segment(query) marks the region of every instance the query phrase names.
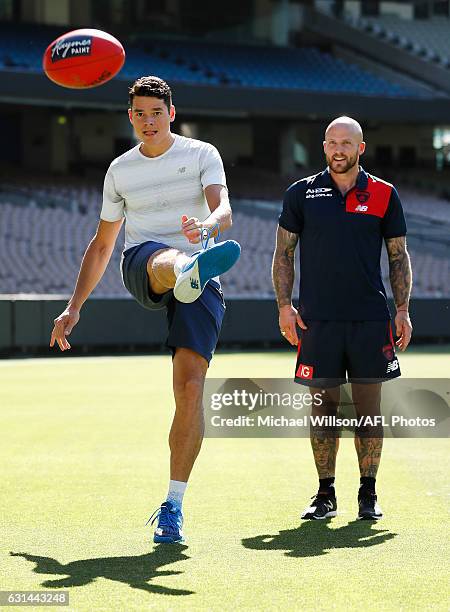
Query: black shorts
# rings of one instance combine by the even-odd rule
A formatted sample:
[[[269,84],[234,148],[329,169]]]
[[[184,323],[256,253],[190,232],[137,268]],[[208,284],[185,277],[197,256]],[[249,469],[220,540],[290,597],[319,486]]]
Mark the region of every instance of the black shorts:
[[[147,263],[152,254],[159,250],[169,248],[166,244],[149,241],[126,250],[123,254],[120,267],[123,281],[126,288],[141,306],[149,310],[157,310],[166,309],[169,332],[166,344],[175,354],[176,348],[189,348],[204,357],[209,363],[216,347],[225,311],[225,303],[219,284],[212,280],[208,282],[203,292],[198,299],[191,303],[182,303],[175,299],[172,291],[162,294],[155,294],[151,291],[147,271]]]
[[[401,376],[398,360],[396,356],[390,321],[310,321],[305,321],[308,330],[301,330],[299,341],[295,374],[295,382],[308,386],[328,388],[340,385],[348,382],[367,383],[381,382]]]

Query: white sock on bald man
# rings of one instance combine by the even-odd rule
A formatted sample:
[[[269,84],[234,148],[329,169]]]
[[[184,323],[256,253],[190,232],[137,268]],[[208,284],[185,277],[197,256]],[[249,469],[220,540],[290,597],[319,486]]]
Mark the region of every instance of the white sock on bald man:
[[[184,494],[187,486],[187,482],[178,481],[174,480],[170,480],[169,484],[169,488],[167,496],[166,501],[169,501],[176,506],[181,510]]]

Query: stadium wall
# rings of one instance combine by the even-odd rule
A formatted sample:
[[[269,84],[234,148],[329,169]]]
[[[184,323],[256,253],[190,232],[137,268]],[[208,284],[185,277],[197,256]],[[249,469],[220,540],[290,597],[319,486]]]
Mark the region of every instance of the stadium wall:
[[[165,315],[163,311],[156,311],[150,315],[131,299],[99,299],[91,298],[83,309],[82,320],[72,333],[70,339],[75,352],[82,352],[137,347],[142,349],[157,350],[164,344],[166,336]],[[53,319],[60,314],[68,301],[60,297],[51,297],[44,299],[38,296],[0,296],[0,355],[6,357],[22,353],[45,352],[48,348]],[[268,346],[286,346],[278,331],[278,315],[275,303],[272,299],[229,299],[227,303],[227,310],[221,335],[221,347]],[[448,299],[416,299],[411,301],[411,312],[414,328],[414,342],[434,341],[450,341],[450,303]]]
[[[186,115],[190,113],[213,116],[244,117],[248,115],[262,118],[273,117],[290,120],[310,118],[326,120],[340,114],[356,115],[362,120],[384,120],[389,123],[402,122],[415,122],[447,125],[448,121],[448,99],[444,97],[429,99],[405,99],[400,97],[346,95],[311,91],[283,90],[283,104],[280,106],[280,92],[276,89],[229,86],[225,87],[187,84],[179,82],[171,82],[175,92],[178,112]],[[40,74],[9,71],[0,71],[0,102],[10,104],[23,104],[24,98],[35,106],[66,108],[77,108],[113,110],[126,110],[126,90],[130,82],[116,78],[99,88],[77,90],[58,87]],[[28,95],[33,91],[33,99]]]

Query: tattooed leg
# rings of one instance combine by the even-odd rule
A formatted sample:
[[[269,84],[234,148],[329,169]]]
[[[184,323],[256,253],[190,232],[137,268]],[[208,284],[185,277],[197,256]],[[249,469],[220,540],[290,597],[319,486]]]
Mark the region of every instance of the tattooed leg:
[[[311,422],[310,427],[310,437],[316,468],[318,473],[319,479],[329,478],[335,476],[336,457],[339,446],[339,430],[331,426],[315,425]],[[322,406],[313,405],[311,415],[314,416],[336,416],[340,398],[340,387],[336,387],[331,389],[327,389],[322,395]],[[317,388],[309,388],[312,395],[318,392]]]
[[[367,476],[376,478],[381,456],[383,441],[383,430],[381,425],[365,425],[355,430],[355,446],[358,457],[360,475],[365,477]],[[357,416],[368,416],[372,417],[380,415],[381,391],[381,383],[371,384],[358,384],[354,383],[352,386],[352,396]]]

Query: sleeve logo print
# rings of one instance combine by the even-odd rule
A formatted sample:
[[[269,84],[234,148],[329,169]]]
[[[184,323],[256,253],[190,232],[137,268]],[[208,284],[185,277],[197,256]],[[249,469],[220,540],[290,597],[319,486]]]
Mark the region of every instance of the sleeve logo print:
[[[327,188],[323,188],[307,189],[306,192],[305,198],[327,197],[333,197],[332,190],[332,188]]]

